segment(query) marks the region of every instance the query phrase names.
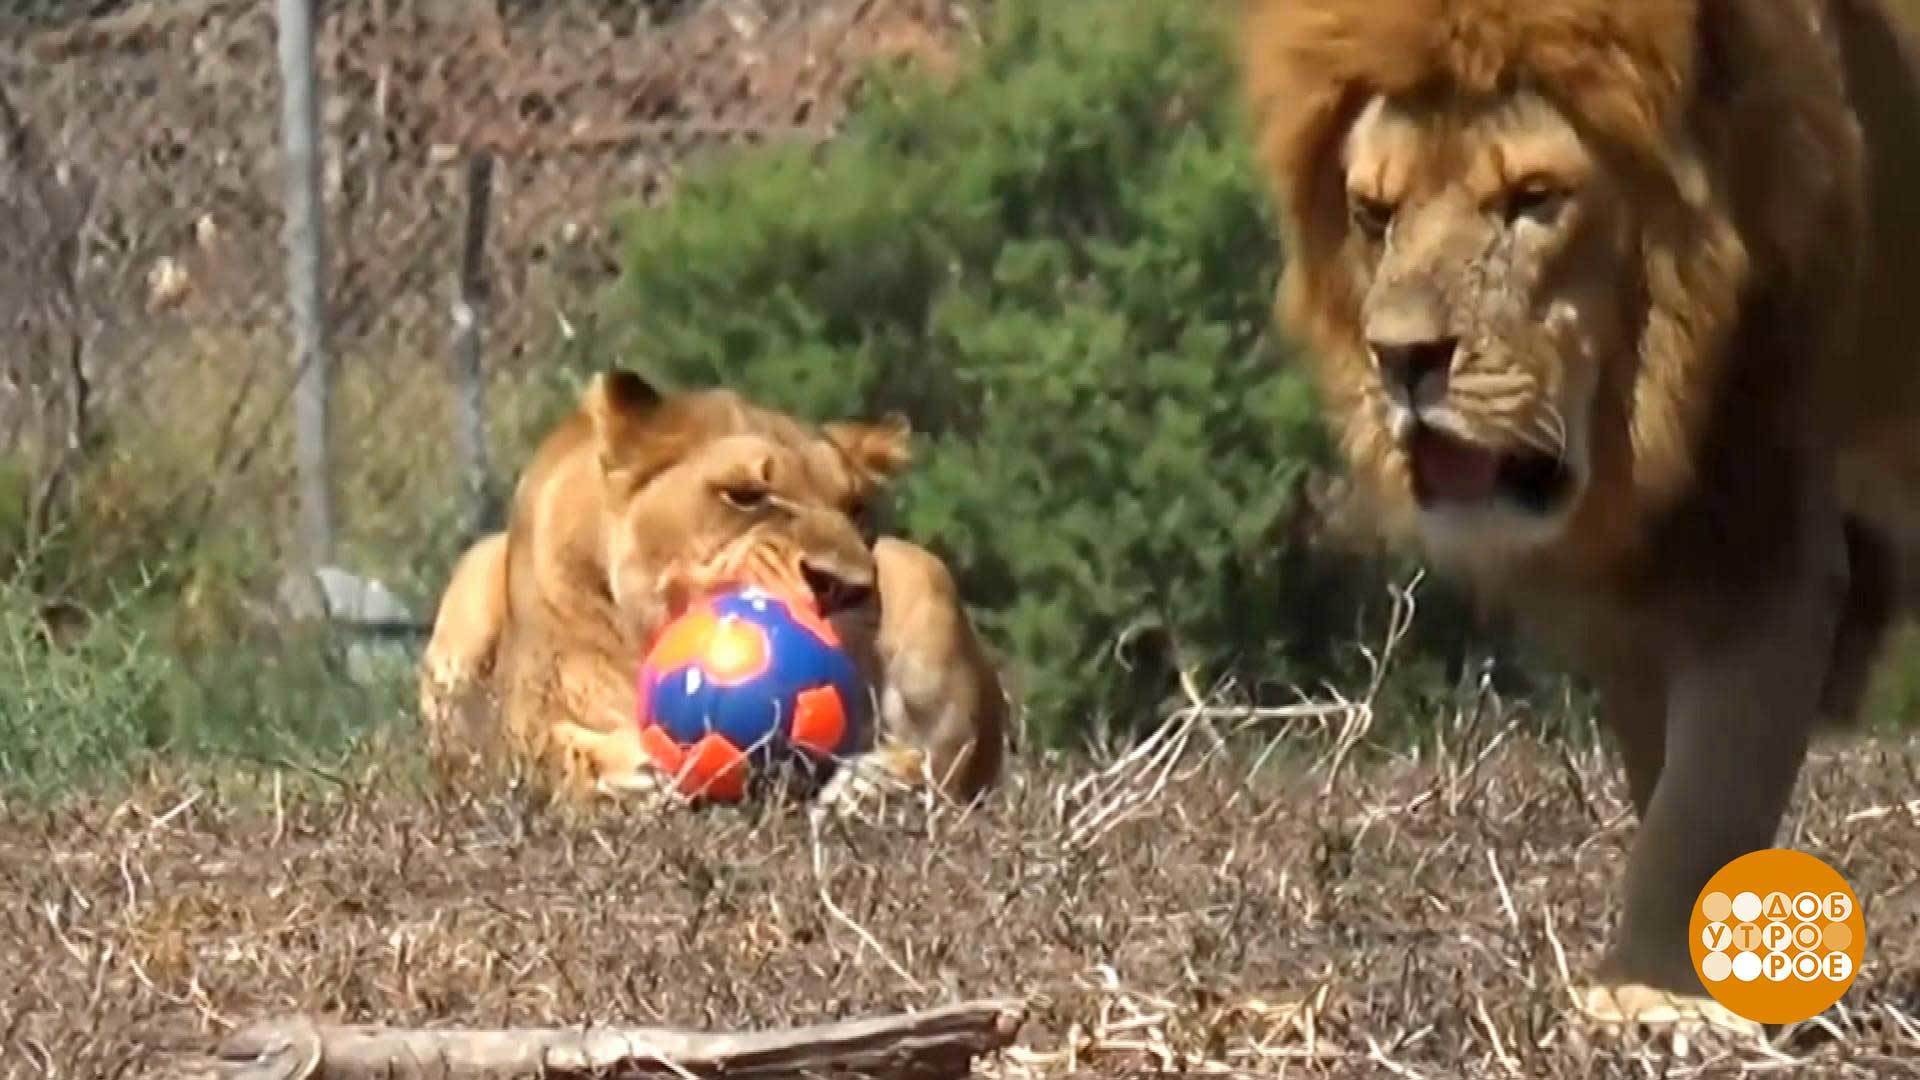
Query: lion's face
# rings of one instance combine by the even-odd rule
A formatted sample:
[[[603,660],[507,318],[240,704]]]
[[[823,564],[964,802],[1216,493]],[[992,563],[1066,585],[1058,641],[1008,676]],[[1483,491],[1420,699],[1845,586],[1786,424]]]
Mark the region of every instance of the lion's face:
[[[1387,434],[1385,452],[1410,489],[1420,533],[1436,551],[1484,558],[1493,551],[1545,546],[1558,541],[1589,481],[1594,413],[1602,368],[1634,340],[1629,292],[1636,272],[1626,200],[1574,127],[1546,101],[1524,92],[1491,99],[1376,98],[1361,110],[1346,136],[1341,159],[1349,216],[1345,248],[1368,375],[1360,383],[1360,403]]]
[[[906,463],[908,430],[904,420],[828,424],[818,430],[719,390],[663,398],[625,373],[604,377],[589,391],[585,409],[594,429],[604,493],[605,561],[615,606],[638,626],[669,616],[690,600],[692,590],[724,584],[756,584],[812,596],[827,616],[868,603],[876,577],[867,508],[881,486]]]

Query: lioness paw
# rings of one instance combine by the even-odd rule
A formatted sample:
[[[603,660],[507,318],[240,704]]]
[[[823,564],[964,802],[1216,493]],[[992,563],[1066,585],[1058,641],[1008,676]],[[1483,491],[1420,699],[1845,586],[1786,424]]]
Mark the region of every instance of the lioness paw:
[[[896,797],[909,795],[922,786],[923,755],[909,747],[885,747],[858,755],[842,763],[831,778],[814,797],[812,811],[816,815],[832,815],[844,819],[875,820]]]
[[[626,725],[609,732],[596,731],[568,721],[554,724],[553,737],[562,751],[583,759],[591,769],[594,776],[625,774],[646,765],[646,760],[636,732]]]
[[[673,784],[671,777],[651,766],[643,766],[622,774],[603,775],[594,782],[596,794],[648,812],[667,809],[682,804],[686,801]]]

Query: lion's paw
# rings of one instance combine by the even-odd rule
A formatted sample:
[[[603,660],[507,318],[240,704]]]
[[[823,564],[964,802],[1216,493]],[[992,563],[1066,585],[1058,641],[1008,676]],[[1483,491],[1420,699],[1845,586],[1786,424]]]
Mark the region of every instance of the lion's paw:
[[[1685,1056],[1693,1044],[1729,1041],[1751,1045],[1765,1043],[1767,1036],[1765,1026],[1737,1014],[1710,997],[1677,994],[1636,983],[1591,985],[1578,994],[1578,1010],[1591,1025],[1610,1035],[1622,1035],[1637,1029],[1671,1043],[1675,1052]]]

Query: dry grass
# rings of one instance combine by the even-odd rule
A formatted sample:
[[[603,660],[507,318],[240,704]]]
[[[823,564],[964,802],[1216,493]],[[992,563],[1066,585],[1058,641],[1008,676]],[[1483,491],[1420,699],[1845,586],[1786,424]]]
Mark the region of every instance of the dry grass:
[[[914,814],[887,824],[812,824],[803,815],[719,810],[646,820],[612,811],[556,812],[515,791],[447,793],[422,780],[405,751],[380,752],[330,780],[152,777],[134,793],[0,815],[0,1073],[70,1077],[137,1075],[250,1019],[297,1009],[330,1018],[431,1026],[611,1022],[721,1028],[823,1020],[1005,993],[1029,996],[1034,1007],[1018,1048],[985,1069],[1010,1077],[1178,1069],[1314,1076],[1647,1076],[1666,1048],[1594,1043],[1564,1017],[1565,973],[1592,958],[1631,827],[1609,758],[1537,739],[1492,709],[1449,719],[1431,749],[1407,757],[1355,754],[1323,795],[1329,739],[1295,733],[1256,770],[1200,730],[1156,768],[1166,783],[1102,830],[1073,830],[1103,789],[1084,767],[1029,759],[998,801],[971,813]],[[1835,860],[1867,904],[1869,961],[1845,1002],[1818,1022],[1711,1068],[1835,1076],[1893,1075],[1920,1056],[1920,893],[1912,854],[1920,849],[1920,742],[1825,749],[1802,793],[1788,842]]]

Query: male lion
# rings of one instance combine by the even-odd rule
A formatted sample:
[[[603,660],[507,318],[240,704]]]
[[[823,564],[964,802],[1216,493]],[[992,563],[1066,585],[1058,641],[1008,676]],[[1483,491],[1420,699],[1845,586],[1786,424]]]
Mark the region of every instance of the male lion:
[[[642,762],[635,723],[636,663],[660,626],[695,595],[726,583],[754,583],[812,594],[880,689],[876,736],[829,790],[831,799],[857,798],[879,780],[932,778],[949,796],[969,800],[999,779],[1007,708],[999,679],[958,600],[951,576],[937,556],[902,540],[868,535],[866,509],[879,488],[908,462],[906,421],[828,423],[817,430],[720,389],[664,397],[634,373],[616,371],[595,376],[577,408],[549,434],[518,481],[507,529],[478,541],[455,565],[421,666],[421,709],[436,755],[444,759],[498,739],[509,753],[546,763],[568,789],[630,794],[663,792],[664,779]]]
[[[1641,823],[1626,873],[1623,918],[1585,1004],[1600,1019],[1738,1023],[1707,1001],[1689,960],[1688,912],[1704,882],[1732,857],[1771,845],[1815,729],[1851,721],[1920,526],[1920,70],[1907,35],[1878,0],[1246,0],[1241,54],[1261,162],[1281,203],[1289,252],[1279,311],[1310,345],[1313,372],[1355,477],[1384,535],[1419,543],[1431,561],[1507,604],[1597,683]]]

